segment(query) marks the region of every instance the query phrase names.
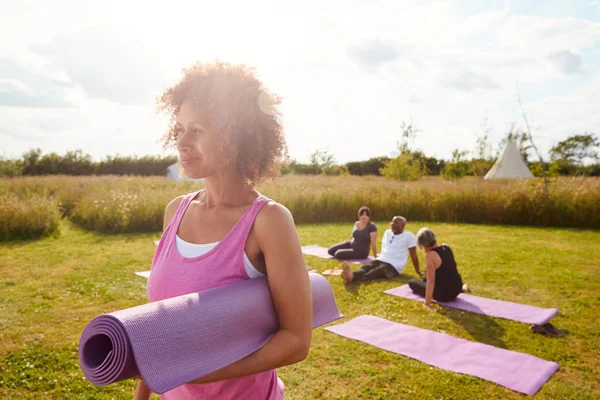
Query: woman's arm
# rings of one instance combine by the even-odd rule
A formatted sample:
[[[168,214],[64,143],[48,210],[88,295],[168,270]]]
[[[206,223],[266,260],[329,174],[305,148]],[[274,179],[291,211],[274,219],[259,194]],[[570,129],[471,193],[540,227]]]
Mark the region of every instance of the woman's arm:
[[[374,231],[370,233],[370,238],[371,246],[374,258],[377,258],[377,231]]]
[[[426,256],[426,277],[427,279],[426,286],[425,305],[430,308],[432,308],[433,295],[435,284],[435,271],[436,269],[434,259],[434,253],[429,252]]]
[[[310,347],[312,328],[312,303],[310,283],[299,240],[291,213],[284,207],[276,203],[270,203],[265,205],[257,217],[253,229],[265,260],[268,281],[279,323],[279,329],[271,339],[261,348],[247,357],[207,376],[190,382],[197,384],[213,382],[250,375],[302,361],[307,357]]]

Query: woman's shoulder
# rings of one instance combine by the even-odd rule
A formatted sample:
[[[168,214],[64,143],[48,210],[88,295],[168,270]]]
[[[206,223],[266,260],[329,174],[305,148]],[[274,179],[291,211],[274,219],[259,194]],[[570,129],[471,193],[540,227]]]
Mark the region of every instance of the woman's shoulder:
[[[273,200],[268,200],[261,209],[256,218],[255,224],[263,225],[269,225],[275,223],[275,224],[291,220],[293,223],[293,218],[292,214],[287,207]]]
[[[175,215],[182,202],[189,196],[193,196],[199,192],[195,192],[182,195],[175,198],[168,203],[165,209],[163,224],[163,230],[165,230],[168,225],[171,221]]]
[[[378,230],[377,225],[374,223],[370,222],[369,225],[369,231],[374,232]]]

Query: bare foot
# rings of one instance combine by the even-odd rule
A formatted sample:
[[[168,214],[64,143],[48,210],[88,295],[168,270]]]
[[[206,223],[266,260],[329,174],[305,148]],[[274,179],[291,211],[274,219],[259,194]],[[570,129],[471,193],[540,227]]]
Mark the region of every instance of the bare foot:
[[[462,288],[462,292],[464,293],[468,293],[471,292],[471,291],[467,284],[463,284]]]
[[[344,262],[342,265],[342,272],[341,276],[344,282],[344,284],[348,284],[352,281],[353,277],[353,272],[352,272],[348,263]]]

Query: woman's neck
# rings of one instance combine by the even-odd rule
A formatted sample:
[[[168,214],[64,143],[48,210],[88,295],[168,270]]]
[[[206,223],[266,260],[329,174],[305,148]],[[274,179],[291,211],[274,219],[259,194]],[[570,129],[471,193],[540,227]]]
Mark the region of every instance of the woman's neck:
[[[237,175],[229,174],[225,174],[217,176],[205,178],[206,187],[203,198],[203,203],[205,203],[206,207],[211,208],[219,205],[238,206],[244,205],[256,198],[258,193],[253,187]]]
[[[430,246],[425,247],[425,252],[429,252],[435,250],[433,249],[437,248],[441,246],[438,244],[434,244],[436,245]]]

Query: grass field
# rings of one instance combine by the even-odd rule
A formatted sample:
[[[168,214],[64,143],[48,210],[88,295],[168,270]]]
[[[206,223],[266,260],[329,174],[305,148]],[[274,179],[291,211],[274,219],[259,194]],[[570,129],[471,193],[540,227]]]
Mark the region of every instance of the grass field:
[[[564,338],[552,339],[531,333],[528,325],[441,308],[429,313],[420,303],[381,294],[384,290],[400,285],[416,275],[409,264],[406,274],[394,280],[344,288],[337,277],[330,277],[339,307],[348,320],[358,315],[369,314],[532,355],[559,363],[561,367],[537,395],[536,399],[597,399],[600,395],[600,337],[597,330],[600,306],[600,232],[561,229],[483,226],[427,223],[441,239],[453,247],[464,279],[477,295],[560,309],[560,313],[552,322],[569,332]],[[132,380],[98,388],[86,381],[78,365],[77,346],[79,335],[86,323],[96,315],[145,303],[145,280],[133,275],[133,271],[149,269],[155,248],[151,241],[159,236],[155,233],[107,235],[83,231],[63,219],[59,237],[27,242],[0,243],[0,399],[132,399],[134,384]],[[278,371],[286,385],[286,399],[517,399],[526,397],[486,381],[436,369],[419,362],[336,336],[320,328],[314,331],[311,354],[305,362]],[[348,236],[350,228],[346,223],[345,224],[299,225],[298,230],[303,244],[327,245]],[[336,266],[336,262],[307,257],[307,265],[320,271]],[[408,229],[415,231],[425,224],[409,222]],[[379,222],[380,232],[387,223]]]

